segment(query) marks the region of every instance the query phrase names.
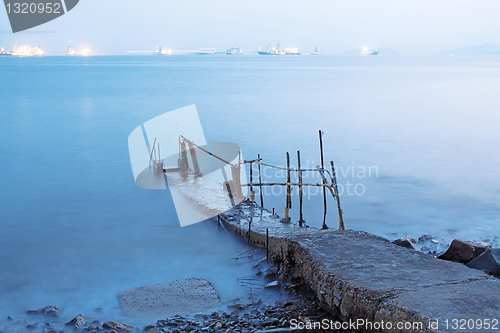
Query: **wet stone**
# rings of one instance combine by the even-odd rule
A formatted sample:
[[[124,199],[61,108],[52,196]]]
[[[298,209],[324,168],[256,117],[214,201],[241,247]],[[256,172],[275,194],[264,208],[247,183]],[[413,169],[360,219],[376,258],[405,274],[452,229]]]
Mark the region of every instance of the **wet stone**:
[[[403,247],[415,250],[417,250],[418,247],[417,242],[413,237],[409,236],[405,236],[392,242],[394,244]]]
[[[500,278],[500,249],[488,249],[478,257],[466,264],[468,267],[484,271],[486,273]]]
[[[438,259],[446,260],[455,262],[466,263],[476,258],[488,249],[491,249],[491,244],[483,242],[470,240],[458,239],[453,240],[448,249],[444,254],[438,256]]]
[[[60,317],[61,315],[61,311],[57,306],[53,305],[49,305],[38,309],[33,309],[29,310],[28,309],[26,313],[31,315],[36,314],[45,315],[43,316],[50,317]]]

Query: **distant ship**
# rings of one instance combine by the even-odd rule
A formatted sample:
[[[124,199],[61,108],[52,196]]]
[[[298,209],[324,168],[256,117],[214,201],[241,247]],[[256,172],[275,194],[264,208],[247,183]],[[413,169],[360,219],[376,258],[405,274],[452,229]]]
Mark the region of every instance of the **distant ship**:
[[[2,49],[0,51],[0,56],[8,56],[12,55],[12,53],[8,51],[4,50],[6,49],[2,47]]]
[[[156,47],[155,51],[153,51],[153,55],[170,55],[172,54],[172,50],[171,49],[165,50],[161,49],[163,48],[163,45],[159,46],[161,47]]]
[[[241,47],[236,47],[238,48],[230,48],[226,50],[226,54],[233,55],[238,55],[243,53],[241,49],[239,48]]]
[[[18,48],[13,50],[11,54],[13,56],[27,57],[34,56],[44,56],[44,52],[40,49],[40,47],[31,48],[30,46],[21,46]]]
[[[310,54],[312,55],[319,55],[317,47],[315,47],[315,51]]]
[[[88,56],[89,54],[89,50],[87,49],[85,49],[80,52],[78,52],[74,50],[69,46],[68,45],[68,49],[66,55],[69,56]]]
[[[258,54],[261,55],[284,55],[285,53],[280,47],[280,43],[277,43],[277,46],[275,47],[271,50],[269,50],[269,45],[270,47],[271,43],[266,47],[266,51],[259,51]]]
[[[372,52],[370,53],[368,49],[369,48],[364,47],[362,50],[362,55],[378,55],[379,51],[376,49]]]
[[[40,47],[31,48],[30,46],[21,46],[17,47],[18,41],[18,39],[15,44],[12,52],[6,51],[3,47],[0,52],[0,56],[17,56],[21,57],[38,56],[44,56],[44,52],[40,49]]]
[[[76,51],[75,51],[72,49],[71,48],[69,45],[68,48],[66,55],[69,56],[73,56],[77,55]]]
[[[284,52],[285,55],[300,55],[300,53],[298,49],[296,48],[286,48]]]
[[[197,52],[198,55],[207,55],[214,54],[216,53],[216,49],[214,48],[201,48],[200,51]]]

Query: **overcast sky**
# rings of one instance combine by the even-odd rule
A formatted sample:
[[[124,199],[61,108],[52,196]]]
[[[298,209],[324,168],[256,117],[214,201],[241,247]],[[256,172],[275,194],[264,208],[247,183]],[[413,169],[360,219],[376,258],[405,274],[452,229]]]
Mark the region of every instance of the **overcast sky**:
[[[219,51],[240,45],[245,53],[256,51],[260,47],[265,48],[268,43],[281,42],[283,47],[297,47],[303,52],[311,52],[316,45],[321,53],[338,54],[365,46],[372,48],[389,48],[405,54],[433,54],[442,50],[486,43],[500,44],[500,1],[496,0],[276,0],[136,0],[80,0],[79,4],[67,14],[53,21],[31,29],[24,33],[12,34],[5,9],[0,9],[0,46],[11,50],[17,38],[21,44],[39,45],[48,54],[65,54],[69,41],[75,41],[75,49],[89,47],[93,54],[124,54],[129,50],[153,50],[155,46],[162,44],[175,50],[215,47]]]

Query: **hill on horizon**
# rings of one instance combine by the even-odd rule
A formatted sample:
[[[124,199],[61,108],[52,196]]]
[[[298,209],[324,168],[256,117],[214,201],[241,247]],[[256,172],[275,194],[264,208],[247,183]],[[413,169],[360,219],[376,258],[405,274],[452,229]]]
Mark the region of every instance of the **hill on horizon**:
[[[500,45],[493,44],[489,43],[473,46],[467,46],[456,49],[450,50],[444,50],[438,53],[438,55],[449,55],[451,54],[456,55],[500,55]]]

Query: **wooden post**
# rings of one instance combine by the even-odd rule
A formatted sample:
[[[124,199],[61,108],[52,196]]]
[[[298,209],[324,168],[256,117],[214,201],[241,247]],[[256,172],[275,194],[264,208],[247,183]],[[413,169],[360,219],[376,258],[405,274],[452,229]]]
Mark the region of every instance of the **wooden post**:
[[[305,221],[303,219],[303,212],[302,208],[303,204],[303,194],[302,185],[299,185],[299,226],[302,226]],[[297,151],[298,165],[298,178],[299,184],[302,184],[302,175],[301,166],[300,151]]]
[[[263,207],[263,198],[262,185],[260,185],[260,195],[261,207]],[[261,173],[261,166],[259,162],[258,166],[259,176],[259,183],[262,184]],[[260,154],[258,154],[258,159],[260,163]]]
[[[323,187],[323,194],[324,208],[324,212],[322,229],[328,229],[326,222],[327,206],[326,189],[327,188]],[[321,158],[321,169],[324,169],[323,147],[322,138],[322,132],[323,131],[319,130],[320,154]],[[323,178],[323,182],[325,185],[325,181]]]
[[[240,173],[241,165],[239,164],[231,166],[232,180],[232,185],[233,197],[238,198],[243,198],[243,195],[241,186]]]
[[[202,177],[202,174],[201,174],[198,162],[195,149],[191,141],[188,141],[188,144],[192,160],[195,174],[196,177]]]
[[[341,230],[345,230],[345,228],[343,218],[343,212],[341,208],[340,202],[340,198],[338,193],[336,175],[333,161],[330,162],[331,166],[334,189],[335,196],[337,203],[338,212],[339,216],[339,222],[338,229]]]
[[[181,155],[179,164],[179,168],[182,170],[187,170],[189,167],[187,152],[187,146],[185,141],[181,142]]]

